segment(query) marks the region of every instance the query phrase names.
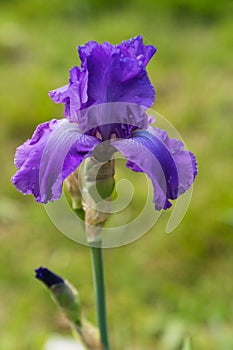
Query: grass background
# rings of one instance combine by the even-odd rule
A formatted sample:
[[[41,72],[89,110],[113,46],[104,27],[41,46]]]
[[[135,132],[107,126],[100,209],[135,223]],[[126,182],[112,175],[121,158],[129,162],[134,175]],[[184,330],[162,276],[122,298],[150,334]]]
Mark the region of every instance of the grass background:
[[[79,288],[85,311],[89,319],[95,320],[90,259],[88,249],[69,240],[54,227],[47,216],[42,205],[38,205],[32,197],[24,197],[16,192],[9,179],[15,171],[13,160],[15,148],[30,136],[38,123],[57,117],[62,117],[62,106],[53,105],[46,92],[67,82],[69,68],[78,63],[76,46],[90,40],[118,42],[141,33],[147,42],[153,44],[159,49],[149,66],[149,74],[158,94],[154,107],[176,127],[197,157],[199,164],[199,172],[189,210],[181,224],[171,236],[164,233],[168,213],[164,213],[156,226],[141,239],[127,246],[105,251],[109,327],[113,349],[180,350],[183,334],[191,335],[194,350],[228,350],[233,348],[233,269],[232,146],[232,96],[233,24],[231,16],[232,5],[230,1],[173,0],[115,2],[93,0],[85,1],[2,0],[0,6],[0,103],[1,107],[0,152],[1,165],[0,210],[0,348],[6,350],[39,350],[52,332],[69,333],[69,328],[57,311],[47,292],[33,277],[33,269],[41,265],[45,265],[73,282]],[[140,205],[140,197],[134,199],[134,206]]]

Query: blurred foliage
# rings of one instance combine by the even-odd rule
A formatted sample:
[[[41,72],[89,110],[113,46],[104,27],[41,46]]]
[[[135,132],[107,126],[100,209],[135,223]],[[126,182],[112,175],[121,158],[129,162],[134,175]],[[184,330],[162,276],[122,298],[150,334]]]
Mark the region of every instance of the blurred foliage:
[[[90,258],[88,249],[76,244],[60,234],[47,217],[42,205],[38,205],[32,197],[25,197],[17,193],[9,180],[14,171],[13,160],[15,148],[30,136],[38,123],[57,117],[62,117],[62,106],[53,105],[46,92],[66,83],[69,68],[78,63],[75,47],[89,40],[118,42],[141,33],[147,43],[151,42],[159,48],[149,67],[149,73],[157,92],[157,98],[154,108],[166,117],[179,131],[191,150],[196,154],[199,164],[199,171],[190,208],[186,216],[176,231],[170,235],[163,234],[169,212],[164,213],[158,223],[147,235],[130,245],[105,251],[109,320],[113,349],[137,350],[141,349],[178,350],[183,347],[183,337],[188,334],[192,340],[192,349],[205,350],[228,350],[233,348],[233,286],[232,275],[233,271],[232,146],[232,98],[233,24],[231,19],[232,1],[183,0],[143,1],[116,2],[92,0],[86,1],[2,0],[0,6],[0,94],[2,117],[0,136],[1,177],[0,222],[1,255],[0,260],[0,330],[1,348],[5,350],[40,350],[51,332],[69,333],[69,327],[58,314],[47,294],[33,278],[33,269],[43,264],[72,281],[79,289],[88,318],[95,320]],[[127,171],[127,177],[139,185],[130,210],[135,214],[145,198],[143,182]]]
[[[43,16],[43,19],[47,20],[51,18],[51,16],[57,16],[65,18],[69,17],[74,19],[77,18],[86,18],[90,16],[102,15],[104,12],[108,12],[110,10],[121,11],[127,9],[145,10],[146,14],[150,11],[161,11],[183,18],[195,18],[201,20],[217,20],[222,17],[230,15],[230,9],[232,9],[232,5],[230,0],[215,1],[211,2],[208,0],[156,0],[158,1],[150,0],[131,0],[127,1],[120,0],[116,1],[100,0],[68,0],[65,2],[61,0],[49,0],[51,1],[35,0],[32,1],[28,0],[20,1],[22,0],[2,0],[2,6],[7,9],[14,10],[20,18],[37,19]]]

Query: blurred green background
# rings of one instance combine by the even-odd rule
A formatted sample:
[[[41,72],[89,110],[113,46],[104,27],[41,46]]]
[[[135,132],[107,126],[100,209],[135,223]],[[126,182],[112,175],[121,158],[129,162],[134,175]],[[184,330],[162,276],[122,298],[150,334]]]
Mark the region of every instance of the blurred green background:
[[[13,164],[15,148],[30,136],[38,123],[62,116],[64,107],[53,104],[47,95],[48,91],[67,83],[68,69],[79,63],[75,47],[89,40],[118,42],[141,33],[146,42],[154,44],[159,50],[149,65],[149,74],[158,94],[154,108],[168,119],[178,130],[198,159],[199,170],[190,207],[180,226],[170,236],[163,233],[169,213],[164,213],[156,226],[146,235],[134,243],[124,247],[106,250],[105,255],[109,325],[112,348],[118,350],[176,350],[180,349],[183,335],[190,334],[194,350],[233,350],[233,268],[232,147],[232,82],[233,42],[232,2],[225,0],[220,1],[196,0],[121,1],[113,2],[105,0],[48,0],[2,0],[0,6],[0,88],[1,110],[0,149],[1,165],[0,230],[1,250],[0,261],[0,347],[4,350],[40,350],[51,333],[69,334],[69,329],[49,297],[47,292],[34,278],[33,269],[41,265],[46,266],[70,280],[79,288],[86,315],[91,321],[95,319],[90,258],[88,249],[73,242],[61,234],[49,220],[42,205],[37,204],[32,197],[25,197],[16,191],[9,179],[15,171]],[[134,199],[134,207],[140,204],[140,197]]]

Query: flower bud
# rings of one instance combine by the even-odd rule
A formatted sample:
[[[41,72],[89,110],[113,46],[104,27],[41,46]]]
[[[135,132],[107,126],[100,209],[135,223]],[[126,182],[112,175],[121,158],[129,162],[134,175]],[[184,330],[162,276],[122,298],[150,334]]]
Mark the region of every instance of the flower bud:
[[[68,320],[75,324],[80,325],[81,323],[81,307],[79,298],[77,290],[68,282],[64,280],[59,276],[55,274],[46,268],[41,267],[35,270],[36,274],[36,278],[42,281],[49,289],[53,298],[56,303]]]
[[[81,306],[78,293],[76,289],[68,282],[59,276],[55,274],[46,268],[41,267],[35,270],[36,274],[36,278],[42,281],[49,289],[51,293],[52,297],[59,308],[69,321],[74,333],[85,345],[87,349],[92,350],[103,350],[102,344],[100,340],[99,333],[98,329],[86,320],[81,314]]]

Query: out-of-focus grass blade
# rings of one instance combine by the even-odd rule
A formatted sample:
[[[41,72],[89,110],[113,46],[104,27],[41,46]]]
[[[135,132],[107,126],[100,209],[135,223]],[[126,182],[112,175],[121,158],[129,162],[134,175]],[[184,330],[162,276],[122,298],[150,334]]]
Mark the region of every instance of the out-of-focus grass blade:
[[[186,337],[183,344],[182,350],[194,350],[192,348],[191,341],[189,337]]]

